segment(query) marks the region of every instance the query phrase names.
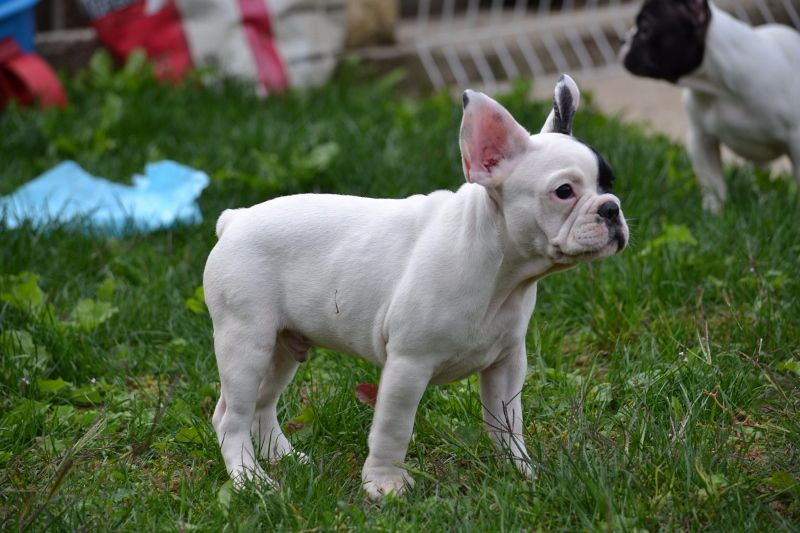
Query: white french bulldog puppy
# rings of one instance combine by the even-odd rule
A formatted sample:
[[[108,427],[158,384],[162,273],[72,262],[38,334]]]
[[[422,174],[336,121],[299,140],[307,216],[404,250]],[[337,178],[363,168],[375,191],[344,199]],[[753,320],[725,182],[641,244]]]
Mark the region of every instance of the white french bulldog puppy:
[[[529,135],[500,104],[480,92],[465,91],[460,141],[466,183],[455,192],[443,191],[401,199],[372,199],[339,195],[307,194],[278,198],[248,208],[223,211],[217,224],[218,242],[210,254],[204,273],[205,297],[213,321],[215,349],[221,382],[221,395],[212,419],[226,467],[238,487],[251,477],[271,482],[256,459],[256,448],[264,459],[274,461],[294,450],[279,426],[276,410],[278,398],[313,345],[355,354],[383,367],[362,477],[367,495],[374,500],[391,491],[399,493],[414,482],[402,467],[420,398],[429,384],[447,383],[479,372],[485,423],[496,445],[511,456],[521,472],[531,475],[531,465],[522,437],[523,428],[520,395],[526,371],[525,333],[535,304],[537,281],[545,275],[622,251],[628,240],[628,229],[617,197],[611,194],[612,170],[595,150],[571,136],[571,124],[580,96],[573,79],[563,75],[555,89],[554,107],[539,135]]]
[[[720,142],[739,155],[758,164],[766,163],[786,154],[792,161],[794,177],[800,181],[800,34],[787,26],[771,24],[754,28],[732,17],[707,0],[645,0],[620,54],[625,67],[635,75],[666,80],[684,87],[683,100],[690,124],[687,148],[702,191],[704,208],[719,213],[727,195],[720,156]]]

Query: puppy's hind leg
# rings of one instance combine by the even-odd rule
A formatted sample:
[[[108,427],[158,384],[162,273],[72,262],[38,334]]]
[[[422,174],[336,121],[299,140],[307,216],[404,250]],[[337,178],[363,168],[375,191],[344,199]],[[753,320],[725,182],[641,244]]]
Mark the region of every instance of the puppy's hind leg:
[[[279,397],[294,375],[299,365],[299,361],[307,359],[308,344],[303,344],[297,336],[284,332],[278,335],[277,346],[267,363],[266,373],[259,388],[254,420],[250,431],[257,438],[257,450],[262,457],[272,462],[277,462],[283,456],[294,453],[301,459],[306,459],[303,454],[294,451],[292,446],[281,430],[277,417],[277,405]]]
[[[269,334],[254,331],[246,325],[234,319],[221,326],[215,325],[215,348],[221,383],[221,396],[212,419],[227,470],[237,488],[241,488],[247,480],[261,480],[274,485],[257,461],[250,434],[250,429],[253,421],[260,384],[267,371],[268,363],[275,355],[275,333]]]
[[[796,181],[800,182],[800,128],[799,126],[791,137],[790,136],[788,154],[792,164],[792,168],[793,176]]]

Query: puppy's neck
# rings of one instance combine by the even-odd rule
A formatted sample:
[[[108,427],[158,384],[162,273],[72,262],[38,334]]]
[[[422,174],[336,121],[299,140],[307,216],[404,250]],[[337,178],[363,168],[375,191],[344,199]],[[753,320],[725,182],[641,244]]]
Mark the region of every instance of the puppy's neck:
[[[464,184],[456,194],[463,198],[459,203],[460,225],[467,237],[465,241],[455,236],[450,246],[461,249],[462,255],[469,258],[466,264],[462,265],[462,275],[492,282],[472,284],[472,295],[476,297],[474,311],[484,318],[495,315],[498,311],[513,295],[526,290],[543,277],[553,272],[567,268],[572,265],[556,265],[552,259],[543,254],[530,255],[522,253],[522,246],[511,239],[502,207],[503,200],[497,201],[489,190],[477,184]],[[454,250],[449,248],[446,253],[451,254]]]
[[[750,77],[747,66],[739,60],[741,55],[745,54],[752,41],[753,28],[716,7],[717,6],[710,2],[711,16],[706,38],[703,62],[697,70],[679,79],[677,84],[696,92],[716,96],[726,93],[736,93]]]

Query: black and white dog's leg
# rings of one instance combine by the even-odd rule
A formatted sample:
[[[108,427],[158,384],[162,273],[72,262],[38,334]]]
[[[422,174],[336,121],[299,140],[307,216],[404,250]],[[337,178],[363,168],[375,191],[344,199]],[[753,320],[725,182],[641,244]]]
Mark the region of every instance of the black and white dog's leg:
[[[522,416],[521,395],[527,364],[524,345],[510,355],[480,373],[481,400],[483,407],[483,415],[488,433],[500,451],[509,455],[520,472],[526,476],[533,476],[532,464],[525,445],[522,433],[523,425]]]
[[[719,213],[727,198],[727,188],[725,183],[720,154],[720,145],[717,139],[703,132],[694,124],[690,124],[687,140],[687,149],[696,177],[701,188],[703,208],[713,213]]]

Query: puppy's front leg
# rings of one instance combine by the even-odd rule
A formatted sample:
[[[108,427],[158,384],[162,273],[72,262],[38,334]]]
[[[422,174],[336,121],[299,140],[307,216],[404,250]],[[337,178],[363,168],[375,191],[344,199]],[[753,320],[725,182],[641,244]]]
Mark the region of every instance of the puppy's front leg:
[[[701,188],[703,205],[704,209],[719,214],[727,197],[727,191],[721,162],[719,141],[701,130],[696,124],[690,124],[687,142],[687,149],[698,181]]]
[[[390,356],[382,372],[378,392],[374,416],[368,439],[369,453],[362,471],[363,486],[369,498],[375,501],[391,491],[400,494],[405,491],[406,486],[413,486],[413,480],[403,468],[399,466],[404,461],[412,431],[416,412],[421,397],[431,378],[432,370],[416,361],[410,361],[403,358]]]
[[[525,476],[533,476],[531,462],[524,441],[522,433],[523,424],[522,419],[521,394],[527,367],[526,353],[524,345],[511,354],[480,373],[481,400],[483,407],[483,417],[489,434],[497,447],[501,452],[509,454],[518,470]]]

